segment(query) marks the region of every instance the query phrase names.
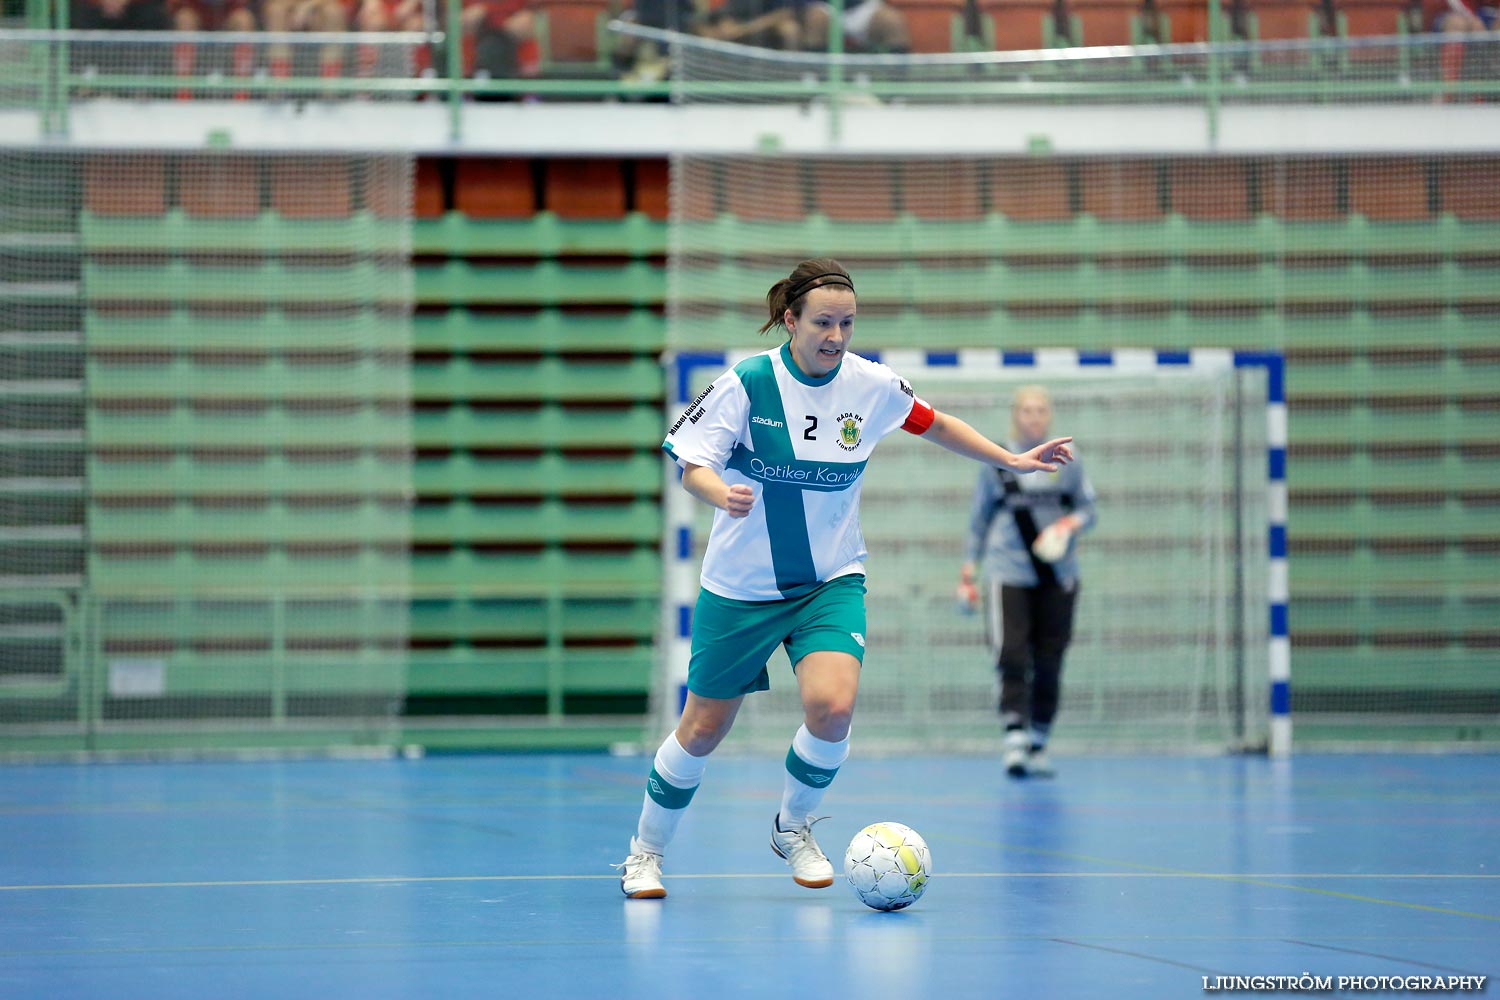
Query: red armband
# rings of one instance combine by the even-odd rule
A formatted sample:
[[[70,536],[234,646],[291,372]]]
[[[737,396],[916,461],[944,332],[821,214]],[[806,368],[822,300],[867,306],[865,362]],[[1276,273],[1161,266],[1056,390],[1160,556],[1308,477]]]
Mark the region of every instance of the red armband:
[[[915,435],[922,435],[930,428],[935,419],[935,410],[919,398],[914,400],[912,408],[901,429]]]

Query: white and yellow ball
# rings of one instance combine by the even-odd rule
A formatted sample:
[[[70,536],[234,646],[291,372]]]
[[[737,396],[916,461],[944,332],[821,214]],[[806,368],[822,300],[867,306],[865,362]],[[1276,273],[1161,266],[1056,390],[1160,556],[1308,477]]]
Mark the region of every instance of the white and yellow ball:
[[[910,906],[925,892],[932,872],[930,852],[923,838],[906,825],[893,822],[880,822],[864,827],[851,841],[846,851],[844,871],[857,896],[867,905],[877,910],[897,910]]]

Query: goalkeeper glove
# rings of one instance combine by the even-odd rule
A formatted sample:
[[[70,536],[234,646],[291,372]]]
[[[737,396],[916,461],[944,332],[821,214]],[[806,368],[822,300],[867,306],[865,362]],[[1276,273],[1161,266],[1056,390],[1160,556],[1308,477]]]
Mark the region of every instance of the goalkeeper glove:
[[[1074,521],[1067,516],[1051,524],[1038,535],[1032,546],[1032,552],[1039,559],[1051,564],[1061,559],[1068,553],[1074,530]]]

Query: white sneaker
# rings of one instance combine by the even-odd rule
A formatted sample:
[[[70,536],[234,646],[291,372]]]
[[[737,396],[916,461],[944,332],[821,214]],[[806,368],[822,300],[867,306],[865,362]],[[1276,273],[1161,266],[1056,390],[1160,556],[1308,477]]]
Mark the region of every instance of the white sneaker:
[[[663,899],[667,894],[662,882],[662,855],[639,849],[636,838],[632,836],[630,844],[631,853],[624,862],[611,866],[622,870],[621,887],[625,896],[632,899]]]
[[[825,817],[811,818],[805,826],[787,832],[779,828],[779,814],[774,817],[770,841],[773,851],[785,860],[792,870],[794,881],[799,885],[810,888],[824,888],[832,885],[834,878],[833,866],[813,837],[811,826]]]
[[[1007,772],[1011,777],[1020,778],[1027,776],[1030,757],[1030,739],[1023,730],[1010,730],[1005,736],[1002,760]]]
[[[1026,765],[1029,774],[1036,777],[1045,778],[1055,777],[1056,771],[1044,747],[1031,750]]]

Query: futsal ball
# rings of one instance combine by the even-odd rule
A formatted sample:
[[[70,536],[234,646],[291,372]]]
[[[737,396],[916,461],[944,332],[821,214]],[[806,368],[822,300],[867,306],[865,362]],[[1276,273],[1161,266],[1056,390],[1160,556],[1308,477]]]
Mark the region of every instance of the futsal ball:
[[[877,910],[898,910],[909,906],[920,898],[928,884],[932,869],[929,849],[921,836],[905,825],[893,822],[880,822],[864,827],[851,841],[846,851],[844,869],[846,877],[861,901]]]

